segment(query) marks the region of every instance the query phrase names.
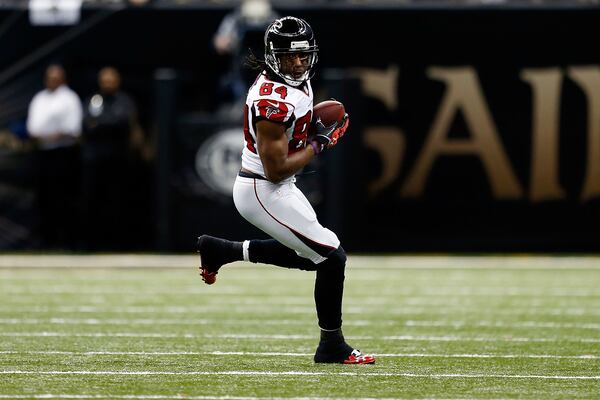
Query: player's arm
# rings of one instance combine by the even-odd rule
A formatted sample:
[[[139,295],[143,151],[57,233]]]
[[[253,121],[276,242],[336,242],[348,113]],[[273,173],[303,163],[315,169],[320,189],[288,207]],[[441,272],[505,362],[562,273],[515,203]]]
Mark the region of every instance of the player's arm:
[[[266,120],[262,120],[256,123],[258,152],[260,156],[265,172],[266,178],[270,181],[276,183],[293,175],[307,164],[314,157],[314,151],[312,146],[308,146],[288,156],[288,143],[285,125]]]

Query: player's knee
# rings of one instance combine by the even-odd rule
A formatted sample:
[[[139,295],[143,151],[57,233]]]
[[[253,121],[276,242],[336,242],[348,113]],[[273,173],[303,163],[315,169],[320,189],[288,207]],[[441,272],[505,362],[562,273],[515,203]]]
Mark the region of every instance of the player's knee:
[[[341,246],[336,249],[327,255],[327,260],[319,264],[331,271],[335,270],[343,273],[343,272],[346,267],[346,253]]]
[[[346,264],[347,258],[346,254],[344,250],[340,245],[336,250],[332,251],[327,257],[327,263],[338,268],[344,269]]]

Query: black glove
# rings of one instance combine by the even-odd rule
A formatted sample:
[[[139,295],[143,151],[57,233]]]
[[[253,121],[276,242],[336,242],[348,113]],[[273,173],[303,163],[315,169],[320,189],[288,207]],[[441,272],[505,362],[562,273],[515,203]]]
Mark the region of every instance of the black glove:
[[[324,125],[320,119],[317,119],[313,124],[313,129],[314,134],[311,138],[310,141],[316,154],[318,154],[326,148],[330,148],[336,145],[339,139],[344,135],[349,123],[349,115],[346,113],[341,121],[335,123],[328,127]]]

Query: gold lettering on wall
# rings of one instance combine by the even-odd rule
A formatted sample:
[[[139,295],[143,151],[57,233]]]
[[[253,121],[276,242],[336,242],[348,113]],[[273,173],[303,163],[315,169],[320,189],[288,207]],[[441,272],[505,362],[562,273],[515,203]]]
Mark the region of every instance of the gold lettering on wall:
[[[372,127],[365,130],[364,137],[364,142],[366,146],[371,148],[377,152],[381,161],[381,174],[376,180],[372,181],[368,184],[369,197],[373,197],[390,185],[399,175],[405,152],[405,137],[401,130],[395,127]]]
[[[530,199],[534,202],[566,198],[565,190],[560,186],[559,177],[559,123],[562,74],[558,68],[551,69],[526,69],[521,74],[521,79],[530,84],[533,92],[532,101],[533,105],[532,126],[532,153],[530,181]]]
[[[592,198],[600,196],[600,68],[596,66],[589,66],[585,67],[573,67],[568,69],[568,76],[579,85],[586,95],[587,103],[587,162],[585,179],[581,197],[582,201],[586,201]]]
[[[474,155],[480,158],[490,180],[493,196],[498,199],[516,199],[522,196],[523,190],[514,173],[499,138],[497,131],[486,103],[475,70],[470,67],[449,68],[431,67],[427,72],[429,77],[444,82],[447,87],[441,105],[432,125],[423,149],[418,157],[415,165],[401,190],[401,195],[405,197],[419,197],[423,194],[427,179],[436,158],[442,155]],[[448,135],[454,116],[459,111],[463,113],[465,119],[471,135],[469,139],[449,139]]]
[[[397,108],[398,102],[397,84],[400,70],[398,66],[394,64],[385,69],[359,68],[351,70],[355,76],[360,77],[363,92],[366,94],[382,101],[389,111],[393,111]]]

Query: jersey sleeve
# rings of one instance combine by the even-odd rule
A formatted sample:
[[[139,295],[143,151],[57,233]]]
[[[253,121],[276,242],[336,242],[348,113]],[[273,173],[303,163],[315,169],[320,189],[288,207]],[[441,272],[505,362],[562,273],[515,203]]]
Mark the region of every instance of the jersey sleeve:
[[[293,121],[294,117],[294,106],[291,104],[286,102],[270,99],[260,99],[253,102],[253,112],[255,116],[255,121],[266,120],[278,123],[281,123],[289,127]]]

